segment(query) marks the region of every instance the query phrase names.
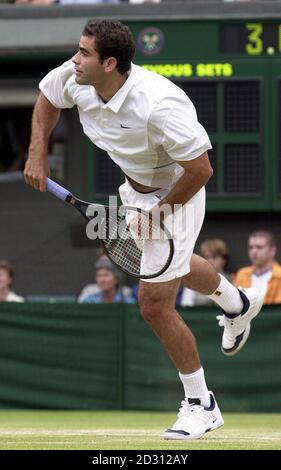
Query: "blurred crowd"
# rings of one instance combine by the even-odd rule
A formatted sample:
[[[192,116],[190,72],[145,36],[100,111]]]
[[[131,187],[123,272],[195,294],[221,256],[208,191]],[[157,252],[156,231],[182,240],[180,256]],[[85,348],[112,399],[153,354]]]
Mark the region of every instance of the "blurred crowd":
[[[63,5],[78,4],[83,4],[87,5],[92,4],[116,4],[125,2],[131,4],[154,3],[161,3],[162,0],[0,0],[0,4],[3,3],[11,3],[22,4],[44,5],[59,4]],[[235,2],[254,2],[258,0],[221,0],[222,3]],[[163,1],[169,1],[167,0],[163,0]],[[190,0],[185,0],[187,2]]]
[[[229,248],[225,242],[219,238],[207,239],[199,247],[198,254],[211,263],[217,271],[227,277],[235,286],[250,287],[255,287],[264,292],[265,297],[264,304],[281,304],[281,266],[277,260],[277,243],[274,235],[268,230],[259,230],[250,234],[248,238],[247,249],[250,264],[239,269],[233,274],[228,271],[230,256]],[[94,268],[93,282],[84,287],[76,300],[80,303],[137,303],[138,295],[138,284],[127,286],[121,273],[102,252],[98,252],[98,257]],[[0,263],[0,301],[22,302],[26,299],[18,295],[13,291],[14,269],[8,261],[3,259]],[[207,296],[181,286],[177,298],[177,306],[200,306],[214,305]]]
[[[133,4],[150,3],[159,3],[163,0],[0,0],[0,4],[3,3],[10,3],[23,4],[44,5],[59,4],[63,5],[78,4],[83,4],[87,5],[92,4],[116,4],[120,3],[125,2]]]

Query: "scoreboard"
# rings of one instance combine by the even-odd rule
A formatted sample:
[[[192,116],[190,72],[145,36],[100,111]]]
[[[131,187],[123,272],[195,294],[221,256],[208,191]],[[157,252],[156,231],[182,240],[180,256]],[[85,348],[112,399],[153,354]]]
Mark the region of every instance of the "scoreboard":
[[[221,24],[219,30],[220,37],[219,40],[219,47],[220,53],[233,54],[246,54],[252,56],[258,56],[265,53],[271,55],[277,53],[281,53],[281,23],[275,23],[249,22],[237,24]]]
[[[144,40],[141,48],[139,43],[137,59],[144,67],[161,74],[176,82],[185,91],[195,104],[200,122],[204,125],[210,136],[213,147],[210,156],[214,170],[214,176],[208,185],[208,208],[214,210],[250,210],[277,209],[281,207],[281,164],[280,140],[281,62],[281,17],[280,22],[234,21],[219,21],[160,23],[154,26],[157,35],[157,28],[162,34],[162,48],[155,55],[152,49],[147,53]],[[144,37],[140,25],[134,25],[137,38]]]

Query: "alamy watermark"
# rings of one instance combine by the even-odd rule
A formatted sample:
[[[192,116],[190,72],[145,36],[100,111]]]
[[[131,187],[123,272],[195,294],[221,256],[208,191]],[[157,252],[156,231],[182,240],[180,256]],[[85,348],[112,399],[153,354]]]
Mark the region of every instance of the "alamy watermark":
[[[193,232],[194,222],[194,209],[192,204],[177,204],[172,207],[170,204],[164,204],[159,207],[155,206],[149,210],[125,205],[118,206],[118,200],[116,196],[110,196],[108,206],[93,204],[88,207],[86,214],[89,219],[86,230],[87,237],[92,240],[99,238],[112,240],[117,239],[128,239],[129,236],[137,240],[160,240],[172,238],[177,234],[177,237],[186,234],[187,230]]]

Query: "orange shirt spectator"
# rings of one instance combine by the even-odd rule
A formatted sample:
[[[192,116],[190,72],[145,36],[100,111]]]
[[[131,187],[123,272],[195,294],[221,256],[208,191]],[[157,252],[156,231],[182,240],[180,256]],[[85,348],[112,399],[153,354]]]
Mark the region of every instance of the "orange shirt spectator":
[[[272,233],[264,230],[260,230],[250,235],[248,241],[248,255],[253,265],[239,269],[234,278],[233,283],[236,287],[241,286],[246,288],[249,287],[256,287],[260,290],[264,291],[265,295],[264,304],[281,304],[281,266],[275,259],[277,249],[275,239]]]

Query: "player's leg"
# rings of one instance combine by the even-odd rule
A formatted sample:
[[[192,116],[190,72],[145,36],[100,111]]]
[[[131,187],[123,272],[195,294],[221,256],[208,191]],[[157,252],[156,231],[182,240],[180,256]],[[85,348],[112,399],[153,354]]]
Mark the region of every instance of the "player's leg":
[[[227,279],[219,275],[212,265],[205,259],[197,255],[193,254],[190,261],[190,272],[182,278],[182,285],[191,289],[207,295],[211,297],[225,312],[234,313],[240,313],[243,308],[243,302],[239,294],[238,289],[231,284]]]
[[[158,337],[178,370],[180,378],[183,384],[185,395],[185,399],[182,403],[177,421],[172,428],[167,430],[164,436],[167,439],[199,439],[206,431],[215,429],[224,423],[213,395],[208,390],[205,380],[203,369],[201,365],[194,335],[175,309],[175,301],[178,288],[180,284],[180,278],[168,282],[154,283],[140,281],[139,298],[140,309],[143,317]]]
[[[175,309],[175,302],[177,293],[180,283],[180,279],[176,279],[168,282],[154,283],[140,281],[139,293],[138,297],[141,313],[146,322],[147,322],[161,341],[178,370],[184,374],[191,373],[197,370],[201,367],[195,339],[192,333]]]
[[[256,315],[260,312],[263,301],[263,294],[254,288],[245,289],[241,288],[237,289],[223,276],[217,273],[210,263],[199,256],[193,255],[190,262],[190,272],[182,278],[182,285],[207,295],[223,309],[223,315],[221,321],[224,331],[222,341],[222,352],[227,355],[233,355],[240,351],[247,340],[250,332],[251,322]]]

